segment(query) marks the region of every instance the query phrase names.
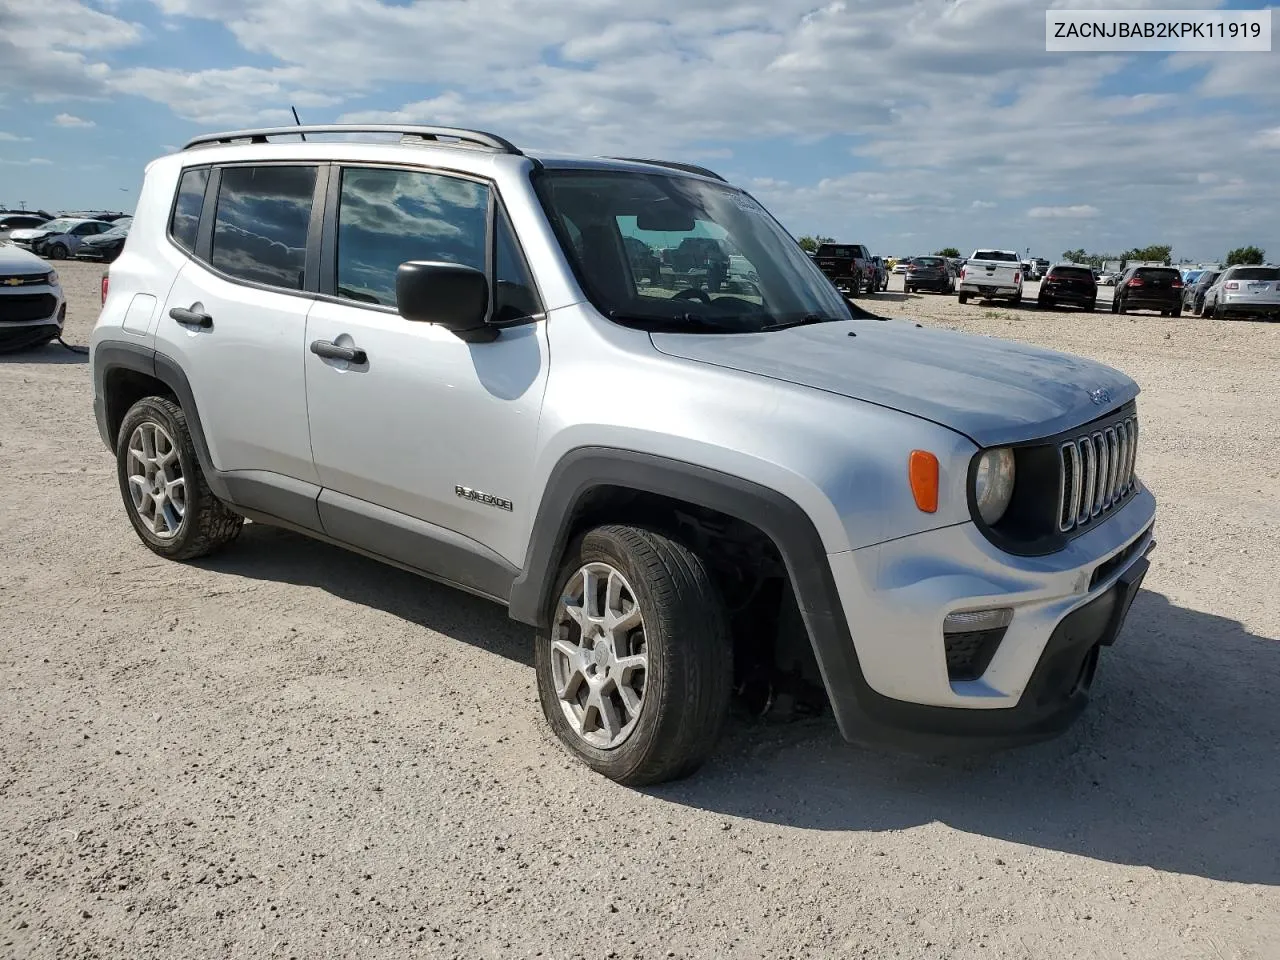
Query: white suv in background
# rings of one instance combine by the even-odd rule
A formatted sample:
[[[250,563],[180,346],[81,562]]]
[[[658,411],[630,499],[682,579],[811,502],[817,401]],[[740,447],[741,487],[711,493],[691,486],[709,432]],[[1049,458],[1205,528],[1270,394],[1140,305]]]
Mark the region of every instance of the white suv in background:
[[[558,738],[589,766],[625,784],[655,783],[694,771],[714,746],[735,689],[811,682],[850,741],[1019,743],[1056,735],[1084,708],[1101,650],[1115,640],[1149,563],[1156,501],[1136,476],[1138,385],[1118,371],[1075,356],[873,316],[846,302],[799,245],[755,199],[705,168],[670,161],[532,156],[494,134],[449,128],[329,126],[206,135],[149,165],[128,245],[114,265],[91,356],[98,428],[116,459],[125,512],[146,547],[176,561],[205,555],[237,538],[244,516],[348,547],[496,601],[531,628],[541,708]],[[657,255],[689,238],[713,238],[742,259],[737,271],[713,278],[697,261]]]

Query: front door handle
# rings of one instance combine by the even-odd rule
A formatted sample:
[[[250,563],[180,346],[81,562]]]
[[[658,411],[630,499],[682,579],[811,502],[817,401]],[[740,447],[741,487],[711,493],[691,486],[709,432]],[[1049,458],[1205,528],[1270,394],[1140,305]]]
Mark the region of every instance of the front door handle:
[[[213,327],[213,320],[211,316],[204,312],[201,304],[195,302],[190,309],[178,307],[172,308],[169,313],[170,317],[179,323],[185,325],[196,326],[207,329]]]
[[[342,360],[359,365],[367,362],[367,355],[362,349],[351,346],[341,346],[327,340],[315,340],[310,345],[311,352],[325,359]]]

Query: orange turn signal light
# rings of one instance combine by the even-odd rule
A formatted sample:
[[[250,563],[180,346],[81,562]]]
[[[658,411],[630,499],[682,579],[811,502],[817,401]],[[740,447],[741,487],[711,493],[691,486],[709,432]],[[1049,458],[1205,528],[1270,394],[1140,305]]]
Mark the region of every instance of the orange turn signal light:
[[[938,510],[940,469],[938,458],[932,453],[922,450],[913,450],[909,457],[909,479],[916,506],[921,512],[934,513]]]

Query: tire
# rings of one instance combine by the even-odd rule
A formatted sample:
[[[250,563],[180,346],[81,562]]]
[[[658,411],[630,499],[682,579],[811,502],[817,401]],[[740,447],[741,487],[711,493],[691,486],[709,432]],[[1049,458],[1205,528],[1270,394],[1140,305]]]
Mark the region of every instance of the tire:
[[[1092,304],[1088,304],[1083,308],[1088,312],[1096,312],[1096,303]]]
[[[914,292],[912,287],[908,286],[904,286],[904,292],[908,294],[912,293]]]
[[[591,530],[572,543],[563,564],[536,640],[535,667],[540,702],[549,726],[568,751],[598,773],[627,786],[649,785],[686,777],[700,767],[715,746],[728,712],[733,675],[732,650],[723,603],[703,561],[685,546],[656,530],[609,524]],[[633,685],[628,688],[636,713],[621,691],[632,680],[614,680],[616,644],[593,640],[585,659],[575,662],[567,654],[584,650],[579,620],[568,611],[584,609],[572,599],[585,594],[583,571],[590,567],[609,584],[605,600],[618,582],[619,610],[627,593],[642,621],[621,639],[633,657],[641,639],[645,665],[638,700]],[[606,699],[617,727],[611,734],[602,722]],[[562,701],[558,689],[574,686],[579,694]],[[605,647],[603,672],[594,650]],[[592,706],[601,689],[609,691]]]
[[[1115,312],[1122,314],[1127,314],[1127,308],[1123,301],[1118,298],[1115,302]]]
[[[961,304],[966,304],[969,299],[969,294],[962,292],[958,294],[958,302]]]
[[[1041,308],[1049,309],[1053,307],[1053,302],[1049,299],[1042,297],[1037,297],[1037,305]]]
[[[142,398],[130,408],[121,425],[116,443],[118,483],[129,519],[142,542],[157,555],[177,561],[196,559],[213,553],[232,541],[240,534],[244,520],[211,492],[201,469],[182,408],[170,400],[155,396]],[[168,476],[174,478],[167,484],[165,509],[157,509],[158,486],[152,488],[156,494],[146,492],[143,482],[150,474],[160,483]],[[167,498],[180,480],[182,484],[182,509],[179,517],[175,500]],[[155,462],[169,452],[177,455],[161,470],[156,469]],[[152,456],[148,461],[135,455],[135,451],[146,457],[148,434]],[[148,506],[149,497],[151,520],[140,511]],[[159,531],[160,522],[163,518],[166,529]]]
[[[1023,298],[1021,292],[1019,292],[1010,298],[1010,304],[1020,304]]]
[[[56,243],[50,247],[47,255],[50,260],[67,260],[69,251],[67,247],[61,243]]]
[[[1183,307],[1179,306],[1172,311],[1171,316],[1174,318],[1180,318],[1182,314],[1182,308]]]
[[[1222,308],[1220,303],[1215,303],[1213,308],[1212,317],[1216,321],[1224,321],[1228,318]]]

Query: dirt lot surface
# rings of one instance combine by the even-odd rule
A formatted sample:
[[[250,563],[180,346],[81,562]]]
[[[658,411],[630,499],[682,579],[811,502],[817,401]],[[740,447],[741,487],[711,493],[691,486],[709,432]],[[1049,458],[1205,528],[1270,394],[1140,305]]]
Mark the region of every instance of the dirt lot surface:
[[[1091,711],[1061,740],[997,757],[931,761],[849,748],[824,719],[777,727],[736,720],[714,759],[695,779],[645,792],[616,787],[569,759],[549,736],[536,707],[530,635],[495,606],[295,536],[252,525],[225,555],[190,566],[162,562],[141,546],[125,519],[110,458],[94,430],[88,366],[58,345],[0,361],[0,956],[9,958],[616,957],[1135,958],[1232,960],[1280,957],[1280,429],[1280,325],[994,307],[890,292],[869,300],[921,321],[1066,349],[1121,367],[1143,385],[1141,474],[1161,501],[1154,565],[1120,642],[1104,654]],[[84,344],[97,314],[97,267],[61,266],[71,300],[67,340]]]

